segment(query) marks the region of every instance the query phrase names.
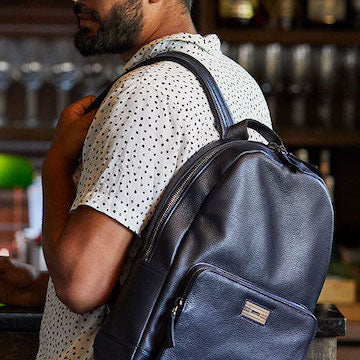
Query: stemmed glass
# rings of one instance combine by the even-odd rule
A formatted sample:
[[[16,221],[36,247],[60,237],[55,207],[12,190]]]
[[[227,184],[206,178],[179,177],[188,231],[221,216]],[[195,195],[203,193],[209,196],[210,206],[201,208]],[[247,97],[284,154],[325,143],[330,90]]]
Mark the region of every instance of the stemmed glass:
[[[278,95],[283,91],[282,66],[282,56],[283,50],[280,44],[276,43],[266,46],[264,59],[265,63],[265,72],[264,81],[261,87],[264,93],[267,100],[273,122],[274,124],[279,115],[278,112]]]
[[[253,76],[254,76],[255,72],[255,46],[251,43],[244,43],[246,44],[241,44],[238,49],[238,63]]]
[[[343,90],[343,100],[342,109],[343,125],[347,128],[352,130],[355,126],[356,120],[357,94],[358,90],[359,68],[359,53],[357,49],[353,47],[345,49],[343,56],[343,66],[344,76],[343,81],[344,85]]]
[[[123,66],[124,66],[124,63],[119,56],[120,55],[107,55],[105,56],[103,61],[105,73],[108,81],[111,83],[114,81],[121,75]]]
[[[69,39],[59,39],[49,46],[48,67],[49,65],[49,80],[55,85],[56,91],[56,115],[52,125],[56,126],[60,115],[62,111],[70,102],[70,92],[78,82],[82,75],[80,67],[80,57],[73,44],[73,41]]]
[[[82,70],[84,78],[83,79],[83,96],[92,95],[97,95],[104,87],[107,83],[108,79],[102,59],[98,56],[92,56],[90,57],[85,57]]]
[[[0,127],[8,125],[8,122],[6,118],[6,113],[7,107],[6,109],[7,99],[7,91],[11,82],[13,78],[13,65],[12,67],[13,60],[12,58],[14,54],[13,43],[11,40],[4,38],[0,38]]]
[[[318,84],[318,100],[317,115],[320,122],[322,126],[329,127],[332,125],[333,115],[333,101],[335,88],[335,84],[336,80],[334,76],[336,72],[337,56],[337,48],[333,45],[324,45],[320,50],[319,57],[320,67],[319,65]]]
[[[45,56],[45,46],[44,42],[36,38],[29,38],[22,41],[19,45],[19,59],[20,63],[18,65],[20,76],[25,89],[25,116],[24,127],[31,128],[39,127],[40,123],[38,119],[38,96],[39,90],[45,79],[47,74],[43,65],[43,63]]]
[[[293,47],[291,51],[291,64],[290,69],[288,91],[292,99],[291,104],[291,111],[290,115],[292,118],[292,123],[297,127],[304,127],[306,124],[307,113],[306,115],[306,101],[312,90],[312,87],[310,82],[311,48],[309,44],[300,44]]]

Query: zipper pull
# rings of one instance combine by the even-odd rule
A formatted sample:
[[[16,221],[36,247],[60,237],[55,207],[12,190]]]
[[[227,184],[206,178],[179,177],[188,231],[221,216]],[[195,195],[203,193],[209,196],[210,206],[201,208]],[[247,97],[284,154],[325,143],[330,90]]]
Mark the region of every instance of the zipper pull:
[[[294,155],[290,153],[289,155],[292,160],[300,162],[310,169],[312,171],[315,173],[318,173],[319,171],[319,167],[316,165],[310,163],[306,161],[299,159]]]
[[[166,332],[165,340],[164,345],[165,348],[174,348],[175,346],[175,322],[179,308],[182,307],[183,303],[183,298],[180,297],[176,299],[175,304],[171,311],[169,325],[168,329]]]
[[[281,159],[283,163],[287,165],[291,171],[295,172],[297,171],[301,171],[301,170],[298,166],[295,161],[290,158],[290,154],[287,150],[283,145],[281,146],[273,142],[268,144],[268,147],[276,152],[279,158]]]

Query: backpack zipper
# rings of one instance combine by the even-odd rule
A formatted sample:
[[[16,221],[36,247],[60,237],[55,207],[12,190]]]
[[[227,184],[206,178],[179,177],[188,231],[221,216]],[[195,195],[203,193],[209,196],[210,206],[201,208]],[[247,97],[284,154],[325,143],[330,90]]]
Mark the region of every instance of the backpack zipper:
[[[145,247],[144,254],[144,260],[148,262],[151,258],[152,252],[154,246],[155,240],[159,233],[165,220],[166,220],[171,211],[173,206],[178,200],[185,189],[200,169],[213,157],[224,150],[233,145],[233,142],[227,142],[227,143],[220,145],[208,153],[203,155],[199,160],[189,171],[181,183],[172,195],[166,205],[164,210],[161,215],[157,220],[155,225],[151,233],[148,241]],[[274,143],[270,143],[265,145],[268,149],[272,150],[279,155],[284,162],[292,169],[296,171],[297,170],[303,172],[302,169],[298,168],[293,162],[289,161],[287,155],[289,154],[285,147],[282,147]]]
[[[172,195],[166,205],[164,210],[161,215],[157,220],[153,230],[146,245],[144,257],[145,261],[149,261],[150,260],[155,240],[164,222],[167,218],[174,205],[180,197],[183,192],[197,173],[211,158],[224,150],[232,145],[232,143],[226,143],[212,150],[208,153],[203,155],[195,165],[191,168],[186,176],[178,187]]]

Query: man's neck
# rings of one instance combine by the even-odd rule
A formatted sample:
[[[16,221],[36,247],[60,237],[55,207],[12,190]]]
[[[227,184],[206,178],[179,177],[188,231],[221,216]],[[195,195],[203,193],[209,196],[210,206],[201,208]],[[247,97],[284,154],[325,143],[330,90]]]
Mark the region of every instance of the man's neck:
[[[193,23],[190,18],[181,22],[178,22],[178,26],[171,26],[170,28],[162,27],[157,28],[151,33],[147,36],[141,42],[137,47],[126,52],[121,53],[120,56],[125,63],[130,60],[131,57],[136,54],[137,51],[146,45],[157,39],[163,38],[163,37],[171,35],[178,33],[182,33],[197,34],[197,32]],[[170,23],[172,22],[167,22]]]

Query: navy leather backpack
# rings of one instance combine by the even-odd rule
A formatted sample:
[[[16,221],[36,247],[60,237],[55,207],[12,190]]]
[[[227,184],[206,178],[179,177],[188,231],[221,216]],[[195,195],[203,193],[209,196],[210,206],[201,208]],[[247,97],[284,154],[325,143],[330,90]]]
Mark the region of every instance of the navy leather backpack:
[[[95,339],[94,352],[97,360],[279,360],[303,360],[316,333],[317,322],[313,312],[327,272],[331,253],[333,232],[333,210],[328,191],[322,179],[313,172],[310,165],[302,162],[287,151],[278,135],[266,126],[254,120],[246,120],[234,125],[231,113],[214,79],[204,66],[187,54],[173,52],[159,55],[138,65],[142,66],[161,61],[175,61],[193,72],[203,87],[214,115],[220,138],[201,149],[179,171],[169,184],[142,235],[142,245],[135,258],[129,276],[120,291],[114,294],[109,313]],[[268,145],[248,140],[248,128],[254,129],[268,141]],[[105,97],[105,91],[94,104],[95,108]]]

